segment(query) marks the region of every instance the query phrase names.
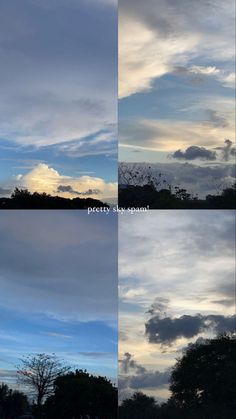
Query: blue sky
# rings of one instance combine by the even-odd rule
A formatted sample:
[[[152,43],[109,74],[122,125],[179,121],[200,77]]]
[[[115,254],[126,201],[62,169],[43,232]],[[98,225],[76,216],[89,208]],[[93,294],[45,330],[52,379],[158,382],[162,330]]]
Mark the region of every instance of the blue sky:
[[[9,212],[1,213],[0,222],[0,285],[1,289],[0,304],[0,380],[16,387],[15,366],[23,356],[34,353],[54,353],[62,360],[73,368],[85,368],[92,373],[104,375],[116,381],[117,361],[117,218],[115,214],[107,215],[98,214],[88,215],[86,211],[69,213],[61,211],[56,213],[35,211],[29,212],[20,211],[17,217]]]
[[[0,58],[1,62],[0,79],[1,98],[0,105],[0,190],[3,194],[17,186],[27,187],[31,190],[45,191],[52,194],[58,193],[57,186],[61,184],[71,185],[75,191],[84,192],[89,189],[100,189],[99,198],[115,200],[116,196],[117,166],[117,8],[117,2],[112,0],[61,0],[57,1],[35,0],[12,1],[2,0],[0,6]],[[66,197],[72,197],[69,193],[60,193]],[[52,169],[56,171],[52,177]]]
[[[226,2],[201,0],[197,2],[188,0],[149,0],[145,3],[140,0],[120,0],[119,12],[119,162],[143,162],[156,164],[167,175],[174,172],[179,163],[183,164],[183,176],[188,177],[184,166],[186,162],[191,164],[193,177],[197,166],[220,167],[228,167],[230,171],[235,159],[235,101],[234,97],[235,75],[235,51],[234,47],[235,31],[234,12],[236,3],[232,0]],[[230,154],[225,157],[224,150],[227,145],[224,140],[230,140]],[[221,177],[221,182],[232,183],[233,175]],[[214,180],[213,176],[205,181],[212,192]],[[203,190],[193,183],[191,187],[201,194]],[[175,182],[179,184],[180,180],[177,172]],[[166,165],[161,167],[160,163]]]

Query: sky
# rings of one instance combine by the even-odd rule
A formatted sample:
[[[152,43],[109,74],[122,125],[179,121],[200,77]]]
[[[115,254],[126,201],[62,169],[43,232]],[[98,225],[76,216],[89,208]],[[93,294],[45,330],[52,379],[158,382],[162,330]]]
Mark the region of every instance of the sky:
[[[192,185],[196,192],[202,194],[201,186],[195,184],[199,167],[205,169],[210,191],[214,187],[213,183],[217,177],[219,183],[232,184],[234,175],[232,166],[235,160],[235,100],[234,96],[235,78],[235,0],[220,1],[222,0],[171,0],[120,0],[119,7],[119,162],[139,162],[152,163],[167,176],[175,174],[174,182],[178,184],[189,178],[190,169],[193,178]]]
[[[117,167],[117,0],[20,0],[0,0],[0,189],[0,195],[8,195],[16,187],[25,187],[32,191],[45,192],[71,198],[92,190],[89,195],[105,201],[116,199]],[[71,185],[72,192],[62,192],[60,185],[65,186]]]
[[[121,399],[129,397],[137,390],[156,398],[160,403],[169,397],[168,385],[171,369],[189,343],[222,333],[236,328],[235,307],[235,220],[233,211],[158,211],[132,214],[126,212],[119,217],[119,393]]]
[[[16,213],[5,211],[0,213],[0,382],[5,382],[12,388],[19,388],[16,379],[16,366],[24,356],[41,353],[54,354],[66,365],[80,369],[87,369],[90,373],[106,376],[113,382],[117,381],[117,231],[117,218],[115,214],[96,214],[88,215],[86,211],[20,211]]]

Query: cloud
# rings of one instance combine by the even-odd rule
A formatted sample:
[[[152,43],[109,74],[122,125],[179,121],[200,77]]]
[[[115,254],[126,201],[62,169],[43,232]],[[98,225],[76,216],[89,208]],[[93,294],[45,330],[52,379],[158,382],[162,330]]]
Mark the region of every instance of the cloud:
[[[87,196],[96,195],[100,194],[100,190],[96,189],[88,189],[87,191],[81,192],[76,191],[70,186],[72,185],[59,185],[57,189],[57,192],[68,192],[73,195],[73,194],[78,195]]]
[[[83,357],[95,359],[100,358],[107,358],[114,357],[115,354],[111,352],[112,353],[106,352],[79,352],[79,355],[83,356]]]
[[[0,7],[0,30],[1,34],[0,51],[1,68],[0,73],[1,96],[0,105],[0,138],[13,141],[17,144],[38,147],[80,140],[104,130],[109,130],[111,124],[116,124],[117,54],[117,23],[115,1],[110,0],[90,1],[63,0],[55,1],[22,0],[20,4],[17,0],[10,3],[4,0]],[[93,145],[87,140],[87,150],[92,151]]]
[[[179,149],[170,156],[177,159],[192,160],[198,159],[203,160],[216,160],[217,156],[216,157],[216,152],[214,151],[209,150],[203,147],[193,146],[189,146],[184,152]]]
[[[201,62],[205,60],[211,63],[216,60],[223,63],[233,58],[234,54],[233,40],[234,36],[234,23],[233,18],[234,2],[231,0],[225,4],[218,0],[213,3],[206,0],[202,0],[198,2],[184,0],[178,0],[174,2],[170,0],[148,0],[148,6],[140,0],[122,0],[119,4],[119,62],[120,66],[119,73],[119,83],[120,97],[123,98],[133,94],[150,90],[154,80],[172,72],[176,66],[182,66],[189,67],[191,71],[201,75],[213,75],[220,78],[219,70],[213,65],[190,65],[193,60]],[[227,84],[226,79],[232,76],[228,74],[222,74],[222,83]],[[211,21],[206,17],[211,16]]]
[[[12,188],[17,187],[21,187],[29,189],[32,192],[45,192],[52,195],[59,195],[68,198],[73,198],[75,195],[88,196],[103,200],[109,199],[113,201],[116,200],[117,192],[117,188],[116,183],[106,182],[103,179],[86,175],[78,177],[73,177],[60,175],[60,173],[51,167],[44,163],[40,163],[27,173],[23,175],[18,175],[12,183]]]
[[[159,387],[147,387],[142,389],[138,379],[134,378],[135,384],[129,378],[138,375],[135,368],[129,368],[131,360],[150,372],[165,372],[174,365],[182,350],[190,342],[194,342],[198,337],[209,338],[218,333],[235,327],[234,311],[235,277],[235,220],[234,211],[215,211],[212,217],[212,211],[169,211],[161,210],[159,211],[150,211],[145,214],[123,214],[119,223],[119,273],[120,301],[119,328],[122,332],[123,340],[119,339],[120,358],[128,368],[126,373],[120,364],[119,382],[120,396],[125,397],[137,390],[143,390],[146,394],[167,399],[170,395],[165,384]],[[156,317],[157,326],[153,320],[151,332],[154,340],[161,340],[160,343],[149,343],[149,338],[145,331],[145,323]],[[201,333],[189,338],[184,337],[183,334],[191,335],[200,329]],[[226,299],[231,301],[223,305],[218,303]],[[124,357],[124,352],[133,355]],[[132,290],[140,290],[136,295]],[[131,390],[130,383],[136,388]],[[154,385],[159,381],[154,379]],[[158,297],[153,301],[154,295]]]
[[[129,389],[135,390],[140,389],[155,388],[162,387],[169,383],[170,373],[170,369],[163,372],[156,370],[155,371],[149,370],[135,361],[133,356],[129,353],[125,353],[123,359],[119,359],[120,371],[118,388],[123,392]]]
[[[66,339],[71,339],[72,337],[73,336],[62,334],[63,333],[53,332],[44,332],[45,335],[52,337]]]
[[[172,152],[177,149],[181,149],[196,144],[200,147],[216,147],[220,146],[225,138],[234,138],[235,134],[234,119],[233,110],[234,106],[231,101],[231,109],[225,113],[213,110],[206,109],[206,119],[203,121],[192,121],[181,119],[161,119],[157,120],[151,119],[133,119],[130,121],[123,121],[119,130],[119,146],[128,147],[126,146],[139,147],[143,150],[155,151]]]
[[[203,75],[214,75],[219,74],[220,70],[218,69],[214,66],[205,66],[207,67],[194,65],[190,67],[189,67],[188,71],[191,73]]]
[[[125,352],[123,359],[118,362],[120,362],[121,370],[122,372],[127,373],[131,370],[135,370],[136,372],[141,374],[145,372],[146,370],[146,369],[137,363],[133,358],[131,354],[127,352],[126,354]]]
[[[158,312],[147,321],[145,327],[146,335],[150,343],[155,343],[168,346],[175,342],[177,339],[182,338],[190,339],[208,330],[212,330],[215,334],[234,330],[236,325],[236,316],[232,316],[226,317],[222,315],[203,315],[197,314],[193,316],[191,315],[184,315],[178,318],[164,317],[162,318]]]
[[[138,179],[131,176],[130,173],[139,173],[139,184],[142,185],[148,182],[148,176],[151,176],[157,184],[161,180],[160,187],[166,187],[169,183],[172,187],[179,186],[186,188],[189,192],[200,195],[198,197],[204,197],[209,194],[214,194],[222,192],[223,189],[227,187],[231,187],[235,181],[235,166],[231,164],[215,164],[211,166],[199,166],[191,164],[187,162],[183,164],[175,162],[173,163],[158,163],[154,164],[142,163],[120,163],[119,168],[119,184],[135,184]]]
[[[229,161],[233,156],[235,159],[236,153],[236,148],[234,147],[233,146],[233,142],[231,140],[227,139],[225,141],[225,145],[222,147],[217,147],[217,150],[221,150],[222,154],[222,159],[225,161]]]
[[[0,187],[0,195],[9,195],[11,193],[11,189],[8,189]]]

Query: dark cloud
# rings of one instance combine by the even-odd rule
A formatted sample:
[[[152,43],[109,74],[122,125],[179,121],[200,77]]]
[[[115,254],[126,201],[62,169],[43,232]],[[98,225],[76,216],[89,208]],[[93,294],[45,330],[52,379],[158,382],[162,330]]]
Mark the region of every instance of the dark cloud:
[[[87,189],[89,190],[82,192],[76,191],[70,186],[72,185],[59,185],[57,189],[57,192],[68,192],[72,194],[84,196],[95,195],[97,195],[102,192],[98,189]]]
[[[221,154],[222,160],[226,161],[226,162],[230,160],[231,157],[235,157],[236,155],[236,148],[234,147],[233,146],[233,142],[231,140],[227,139],[226,139],[223,147],[218,147],[217,150],[220,150],[222,154],[222,156]]]
[[[180,149],[174,152],[174,153],[170,156],[177,159],[192,160],[198,159],[203,160],[212,160],[210,161],[216,160],[217,156],[215,151],[212,151],[203,147],[195,146],[189,146],[185,151],[181,151]]]
[[[0,195],[9,195],[12,191],[9,189],[7,189],[0,187]]]
[[[131,354],[127,352],[127,353],[124,354],[124,358],[118,362],[120,362],[121,369],[124,373],[128,373],[130,370],[134,370],[135,372],[139,374],[143,374],[146,370],[146,369],[136,362]]]
[[[230,298],[226,298],[215,300],[210,301],[214,304],[221,305],[227,308],[234,306],[235,306],[235,298],[234,297]]]
[[[156,313],[145,323],[145,332],[149,342],[169,346],[179,338],[185,338],[189,339],[194,337],[205,331],[210,330],[217,334],[228,331],[235,330],[235,322],[236,316],[232,316],[226,317],[222,315],[202,315],[198,314],[194,315],[184,315],[178,318],[164,317],[163,319],[160,314]]]
[[[169,369],[163,372],[157,370],[153,371],[147,369],[135,361],[130,353],[125,353],[123,359],[119,360],[121,374],[119,378],[119,390],[131,389],[138,390],[136,389],[152,388],[156,388],[165,386],[169,381],[170,373]],[[129,374],[127,375],[122,375],[122,373]]]

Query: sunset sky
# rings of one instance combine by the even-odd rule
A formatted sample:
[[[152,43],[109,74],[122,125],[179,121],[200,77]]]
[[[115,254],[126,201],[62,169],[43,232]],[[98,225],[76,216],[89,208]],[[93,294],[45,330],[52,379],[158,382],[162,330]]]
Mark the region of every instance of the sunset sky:
[[[9,195],[15,186],[56,194],[66,197],[83,196],[93,188],[94,194],[89,194],[99,199],[112,200],[116,199],[117,163],[116,164],[117,147],[117,0],[14,0],[1,0],[0,5],[0,183],[0,195]],[[61,186],[71,186],[70,192],[61,192]]]
[[[120,216],[119,223],[119,388],[121,399],[129,396],[136,391],[142,391],[157,398],[160,402],[169,396],[168,387],[170,369],[181,355],[183,348],[201,338],[214,336],[225,331],[235,330],[235,252],[235,239],[234,234],[235,220],[233,211],[163,211],[159,210],[141,214],[126,213]]]
[[[39,353],[53,353],[73,368],[87,369],[91,373],[104,375],[116,382],[117,372],[117,217],[113,214],[109,215],[95,214],[88,216],[86,211],[57,211],[18,211],[17,215],[13,212],[1,212],[0,217],[0,361],[0,383],[4,382],[16,388],[15,366],[24,355]]]
[[[235,158],[235,104],[234,97],[235,75],[235,27],[234,16],[235,4],[234,0],[223,1],[219,0],[174,0],[120,0],[119,6],[119,161],[124,162],[143,162],[156,163],[160,171],[174,177],[173,181],[185,183],[187,179],[194,185],[194,180],[204,175],[210,191],[216,179],[222,184],[231,182],[234,175],[233,163]],[[201,193],[202,185],[195,185],[195,192]]]

